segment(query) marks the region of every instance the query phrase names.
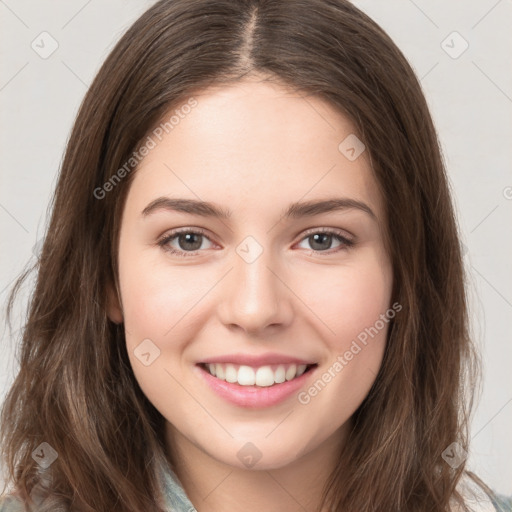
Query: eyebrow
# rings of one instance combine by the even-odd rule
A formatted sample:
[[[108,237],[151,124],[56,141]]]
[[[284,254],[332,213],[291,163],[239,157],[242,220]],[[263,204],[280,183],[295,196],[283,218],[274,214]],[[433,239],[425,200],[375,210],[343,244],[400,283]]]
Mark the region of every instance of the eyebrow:
[[[146,217],[160,210],[174,211],[186,213],[204,217],[218,218],[227,220],[231,217],[233,212],[231,210],[222,208],[213,203],[198,200],[164,197],[159,197],[147,205],[142,212],[142,216]],[[356,209],[366,213],[376,221],[376,215],[366,203],[350,198],[329,198],[329,199],[305,201],[292,203],[288,207],[284,212],[282,217],[295,219],[305,217],[310,217],[330,212],[342,210]]]

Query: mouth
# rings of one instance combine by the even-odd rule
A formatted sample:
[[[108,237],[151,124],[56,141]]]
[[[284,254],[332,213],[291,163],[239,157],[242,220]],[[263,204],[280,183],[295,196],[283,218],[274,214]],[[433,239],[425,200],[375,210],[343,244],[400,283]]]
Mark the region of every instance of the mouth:
[[[205,384],[207,389],[223,400],[237,407],[252,410],[272,407],[285,402],[304,387],[314,374],[318,364],[290,364],[284,363],[272,365],[258,366],[239,365],[232,363],[196,363],[195,369],[200,381]]]
[[[274,387],[290,381],[295,380],[316,368],[319,364],[277,364],[260,366],[258,367],[228,363],[197,363],[199,367],[213,377],[221,381],[244,387],[257,388],[263,388]]]

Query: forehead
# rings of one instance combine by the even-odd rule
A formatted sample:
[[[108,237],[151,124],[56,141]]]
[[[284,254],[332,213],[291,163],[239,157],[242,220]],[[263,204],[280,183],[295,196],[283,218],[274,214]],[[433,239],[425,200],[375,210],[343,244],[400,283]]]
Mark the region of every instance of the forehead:
[[[371,204],[372,209],[380,218],[381,200],[370,166],[367,150],[354,160],[347,158],[345,141],[357,141],[354,127],[350,120],[319,97],[305,95],[276,83],[247,80],[234,84],[212,87],[194,94],[195,106],[180,112],[180,105],[175,105],[163,119],[159,132],[149,134],[155,144],[137,168],[128,198],[141,204],[162,195],[200,199],[227,206],[233,211],[241,209],[248,214],[251,209],[261,212],[262,200],[267,206],[288,204],[301,199],[307,200],[336,195],[353,198]],[[174,122],[165,128],[164,123],[174,115]]]

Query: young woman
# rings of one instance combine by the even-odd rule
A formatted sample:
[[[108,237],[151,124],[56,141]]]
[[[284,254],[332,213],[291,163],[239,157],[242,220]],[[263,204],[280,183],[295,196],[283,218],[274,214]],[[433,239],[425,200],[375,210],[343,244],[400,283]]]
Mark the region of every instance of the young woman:
[[[346,0],[162,0],[149,9],[124,35],[105,62],[85,97],[71,134],[52,205],[53,212],[37,267],[38,277],[22,339],[20,370],[2,410],[3,455],[12,489],[0,509],[103,511],[401,511],[512,510],[511,501],[496,495],[466,469],[468,422],[476,358],[469,338],[463,269],[456,223],[436,134],[420,85],[407,61],[382,29]]]

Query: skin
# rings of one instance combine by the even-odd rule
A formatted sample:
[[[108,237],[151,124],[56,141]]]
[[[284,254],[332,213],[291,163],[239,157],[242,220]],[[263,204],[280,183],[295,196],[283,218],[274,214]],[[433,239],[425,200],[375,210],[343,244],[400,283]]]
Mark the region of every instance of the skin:
[[[317,378],[350,348],[352,341],[391,307],[392,271],[383,236],[384,217],[383,202],[371,169],[367,151],[351,162],[337,149],[340,142],[355,131],[350,121],[320,98],[301,95],[277,84],[248,78],[234,85],[211,88],[194,95],[198,103],[146,156],[134,175],[123,213],[119,243],[120,304],[113,298],[108,312],[111,320],[125,323],[127,348],[135,375],[144,393],[167,420],[167,452],[191,501],[200,512],[317,510],[324,482],[337,463],[337,455],[351,426],[351,417],[371,389],[382,360],[388,324],[307,404],[299,403],[296,394],[274,406],[257,410],[235,406],[217,395],[198,377],[195,364],[205,358],[238,352],[253,354],[276,352],[318,362]],[[144,217],[141,213],[150,202],[161,196],[208,200],[234,212],[229,219],[216,219],[162,209]],[[282,212],[293,202],[335,197],[347,197],[366,203],[375,214],[375,219],[360,209],[345,209],[297,219],[281,219]],[[184,257],[172,255],[156,242],[175,228],[203,228],[206,233],[198,253]],[[312,228],[332,228],[357,241],[353,247],[345,249],[335,237],[316,246],[306,230]],[[256,239],[264,252],[250,264],[237,254],[236,249],[248,235]],[[149,366],[143,365],[133,352],[143,339],[150,339],[161,353]],[[261,459],[250,469],[236,455],[250,441],[261,452]],[[177,250],[194,252],[181,236],[167,244]],[[316,379],[309,379],[303,389],[307,390]]]

